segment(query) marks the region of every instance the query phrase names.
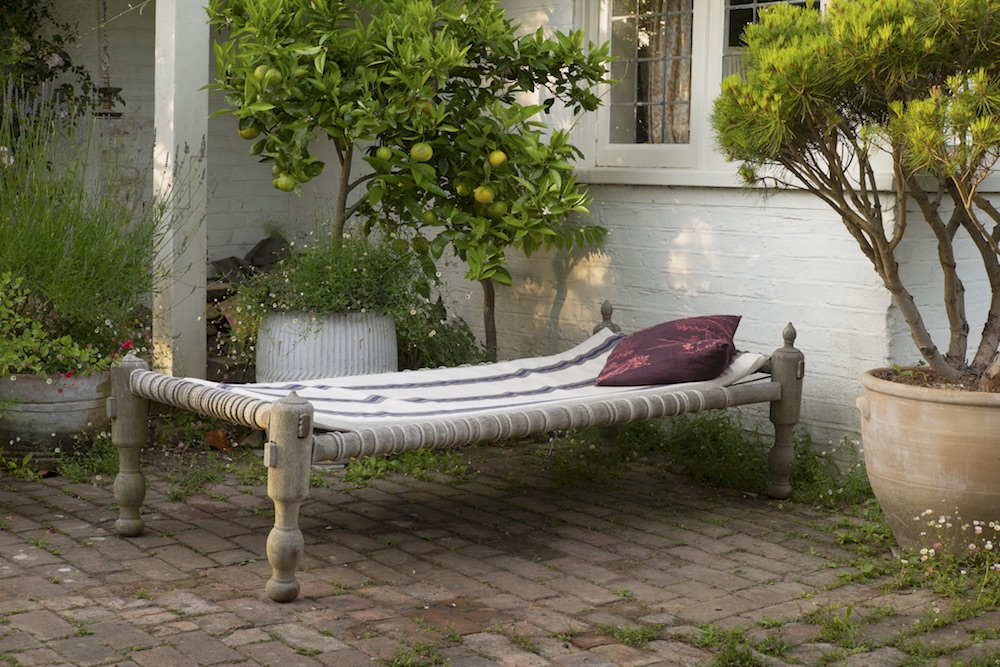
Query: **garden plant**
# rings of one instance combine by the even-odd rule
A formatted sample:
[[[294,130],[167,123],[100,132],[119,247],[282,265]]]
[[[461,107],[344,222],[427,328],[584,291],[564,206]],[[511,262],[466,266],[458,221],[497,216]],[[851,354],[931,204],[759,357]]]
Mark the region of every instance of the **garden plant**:
[[[989,196],[991,174],[1000,154],[1000,3],[996,0],[847,0],[823,4],[822,11],[777,3],[744,31],[746,72],[725,79],[712,118],[719,142],[729,159],[740,162],[740,174],[749,185],[806,190],[832,207],[873,266],[906,321],[917,349],[938,379],[986,390],[1000,390],[1000,232],[1000,212]],[[919,222],[928,225],[936,245],[943,312],[947,319],[947,342],[937,344],[928,305],[919,303],[900,261],[910,232]],[[969,313],[964,280],[988,284],[990,298],[982,300],[985,313]],[[983,325],[977,346],[970,351],[970,319]]]
[[[0,122],[0,276],[0,375],[84,374],[107,369],[124,350],[138,345],[149,326],[142,314],[158,274],[157,256],[162,238],[158,224],[165,204],[151,201],[145,192],[146,180],[134,174],[128,161],[134,150],[130,141],[102,131],[99,120],[88,116],[76,117],[55,97],[27,93],[9,84],[3,95]]]
[[[504,251],[510,249],[529,254],[541,248],[567,249],[598,244],[605,230],[578,222],[570,214],[585,213],[591,198],[577,185],[571,162],[580,155],[564,130],[550,130],[540,118],[556,106],[566,115],[596,109],[600,101],[592,89],[605,80],[606,46],[585,45],[582,33],[517,35],[517,29],[493,0],[368,0],[351,4],[330,0],[302,4],[288,0],[212,0],[207,12],[224,37],[216,46],[217,86],[238,121],[239,134],[252,142],[249,152],[271,166],[274,187],[291,192],[325,172],[325,163],[311,152],[318,137],[330,139],[337,161],[337,202],[332,217],[332,236],[338,239],[348,218],[358,213],[369,230],[376,225],[407,239],[429,272],[448,247],[467,265],[467,279],[482,282],[487,347],[495,353],[494,283],[511,284]]]
[[[97,91],[89,71],[82,65],[74,61],[74,56],[78,51],[79,29],[74,23],[60,21],[53,13],[51,0],[5,0],[0,17],[0,72],[7,86],[36,94],[47,88],[50,93],[55,93],[71,112],[81,112],[95,107],[98,101]]]
[[[268,313],[285,312],[299,314],[315,327],[324,316],[352,312],[375,312],[393,318],[397,335],[400,368],[410,369],[471,363],[484,360],[484,354],[464,320],[448,317],[443,307],[432,299],[434,285],[421,268],[408,244],[385,238],[372,239],[357,233],[348,233],[337,239],[323,237],[300,244],[272,270],[255,274],[237,287],[234,298],[240,325],[230,335],[234,355],[250,357],[255,347],[261,318]]]

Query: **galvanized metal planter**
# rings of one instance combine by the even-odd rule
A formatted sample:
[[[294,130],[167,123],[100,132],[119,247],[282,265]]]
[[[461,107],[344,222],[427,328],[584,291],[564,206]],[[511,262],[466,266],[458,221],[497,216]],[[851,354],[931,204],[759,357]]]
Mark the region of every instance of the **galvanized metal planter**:
[[[5,457],[19,461],[30,454],[32,466],[36,468],[54,466],[59,456],[59,450],[70,448],[79,440],[108,429],[110,422],[105,403],[111,391],[110,373],[106,371],[89,375],[57,376],[12,375],[0,379],[0,449]]]
[[[263,318],[257,338],[256,367],[258,382],[278,382],[398,371],[398,357],[396,333],[392,318],[381,314],[352,312],[326,316],[314,321],[306,315],[287,313],[270,313]]]

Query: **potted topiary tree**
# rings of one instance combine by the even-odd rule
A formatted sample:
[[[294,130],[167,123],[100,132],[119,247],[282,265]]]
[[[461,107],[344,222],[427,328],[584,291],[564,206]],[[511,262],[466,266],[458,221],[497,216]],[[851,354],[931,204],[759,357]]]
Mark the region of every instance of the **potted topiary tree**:
[[[927,528],[926,515],[962,517],[945,522],[955,526],[1000,518],[1000,395],[995,393],[1000,386],[1000,257],[998,251],[1000,214],[987,193],[996,186],[989,180],[1000,151],[1000,3],[995,0],[840,0],[816,9],[781,5],[771,8],[744,32],[746,75],[726,78],[711,118],[726,157],[741,163],[740,174],[748,184],[810,191],[832,207],[874,267],[906,322],[926,366],[915,369],[876,369],[864,375],[861,408],[865,460],[875,493],[900,544],[912,548],[941,539]],[[947,343],[942,347],[935,342],[925,306],[918,305],[898,255],[919,220],[928,226],[936,244],[942,300],[939,306],[947,320]],[[975,347],[971,350],[965,284],[970,275],[991,293],[977,319],[984,325]]]

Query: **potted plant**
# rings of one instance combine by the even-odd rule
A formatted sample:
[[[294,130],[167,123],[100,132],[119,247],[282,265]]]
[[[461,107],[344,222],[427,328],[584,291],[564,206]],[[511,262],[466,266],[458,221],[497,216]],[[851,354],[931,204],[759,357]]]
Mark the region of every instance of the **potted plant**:
[[[302,3],[297,0],[213,0],[207,4],[210,22],[219,29],[215,88],[225,94],[228,110],[239,119],[234,131],[252,142],[248,151],[270,167],[274,186],[289,192],[324,174],[325,164],[312,145],[320,138],[331,140],[337,160],[338,194],[331,221],[335,237],[354,215],[409,239],[414,252],[430,265],[449,248],[467,266],[466,278],[482,284],[484,341],[491,354],[496,355],[494,285],[510,285],[506,251],[529,254],[541,248],[573,249],[598,245],[605,231],[598,226],[579,223],[591,199],[576,180],[572,163],[580,154],[564,130],[550,128],[545,118],[553,107],[567,115],[596,109],[601,103],[593,88],[607,81],[608,46],[586,44],[582,32],[546,34],[542,29],[524,34],[506,18],[497,0],[364,0],[358,3]]]
[[[299,245],[272,270],[260,272],[237,286],[229,312],[235,311],[239,324],[233,328],[235,346],[256,356],[256,379],[260,382],[284,381],[394,371],[401,366],[409,368],[479,360],[482,356],[463,320],[446,318],[443,307],[430,299],[432,284],[405,241],[384,238],[373,240],[354,230],[339,237],[327,236]]]
[[[811,191],[834,209],[878,274],[906,322],[926,366],[915,369],[876,369],[863,376],[864,395],[860,400],[865,458],[873,488],[899,543],[914,548],[939,539],[928,531],[926,515],[948,516],[954,526],[1000,518],[1000,396],[995,393],[1000,386],[1000,261],[997,230],[1000,214],[989,197],[992,171],[1000,152],[1000,4],[995,0],[841,0],[817,7],[774,6],[744,31],[746,74],[725,79],[711,119],[727,158],[741,163],[740,174],[748,184]],[[901,264],[900,248],[911,242],[917,221],[927,225],[936,244],[942,300],[931,308],[920,304]],[[988,286],[991,294],[974,320],[984,323],[978,342],[971,350],[964,279]],[[931,316],[947,318],[947,341],[938,346],[931,332],[939,329]]]
[[[25,94],[8,85],[1,94],[3,107],[0,123],[0,391],[0,448],[6,456],[32,456],[39,466],[53,457],[55,448],[71,444],[74,438],[107,426],[105,399],[110,389],[107,371],[125,349],[133,348],[149,328],[142,315],[155,278],[160,235],[158,225],[161,207],[143,195],[147,181],[126,161],[133,152],[120,137],[102,133],[97,119],[72,115],[52,97]]]

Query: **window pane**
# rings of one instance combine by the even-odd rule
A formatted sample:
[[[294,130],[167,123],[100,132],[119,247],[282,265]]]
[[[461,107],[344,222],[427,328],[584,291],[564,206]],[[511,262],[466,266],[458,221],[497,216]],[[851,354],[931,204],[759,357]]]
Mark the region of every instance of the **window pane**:
[[[628,143],[685,144],[690,142],[690,104],[693,0],[614,0],[611,22],[612,53],[618,59],[611,66],[612,77],[621,81],[611,89],[611,143]]]

